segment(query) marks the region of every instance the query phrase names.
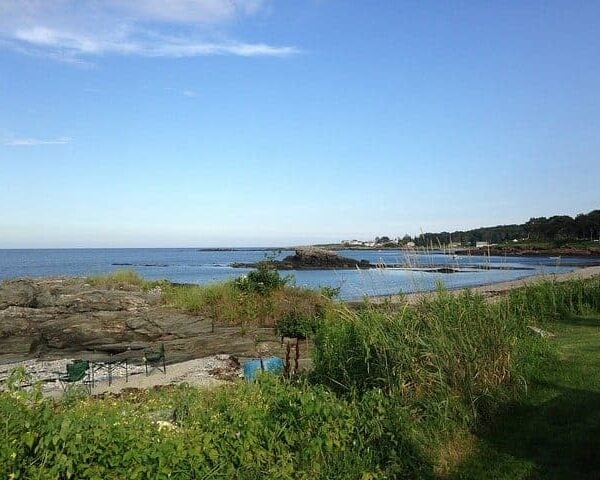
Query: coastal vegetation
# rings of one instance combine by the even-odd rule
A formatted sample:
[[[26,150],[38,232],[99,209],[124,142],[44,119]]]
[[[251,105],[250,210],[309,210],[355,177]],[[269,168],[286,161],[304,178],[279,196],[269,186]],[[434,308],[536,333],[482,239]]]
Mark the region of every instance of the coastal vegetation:
[[[134,270],[130,269],[118,269],[108,274],[102,275],[91,276],[86,279],[88,283],[94,286],[117,289],[121,289],[133,286],[147,290],[167,283],[164,281],[150,281],[145,279],[138,273]]]
[[[342,304],[330,305],[310,327],[314,333],[313,368],[290,381],[266,376],[251,384],[242,383],[206,392],[186,385],[98,398],[69,395],[59,402],[42,397],[36,389],[27,392],[19,387],[19,371],[11,380],[8,392],[0,393],[1,478],[130,478],[351,479],[400,478],[593,478],[590,473],[599,469],[592,445],[583,440],[599,435],[600,357],[592,347],[600,338],[600,278],[562,283],[547,282],[519,289],[493,303],[469,291],[456,297],[440,289],[437,295],[416,305],[365,304],[354,310]],[[304,324],[292,315],[286,317],[292,325]],[[291,288],[279,285],[268,294]],[[564,460],[555,471],[557,453]]]
[[[295,286],[290,276],[283,276],[264,261],[247,275],[225,282],[201,285],[189,284],[176,284],[166,281],[148,281],[132,270],[118,270],[110,274],[88,278],[88,283],[114,288],[127,288],[133,286],[147,290],[157,289],[162,303],[166,306],[210,318],[218,325],[232,325],[268,327],[275,327],[279,319],[285,318],[291,314],[304,316],[310,318],[322,316],[326,308],[331,305],[331,300],[337,293],[336,289],[325,287],[319,290],[313,290]]]

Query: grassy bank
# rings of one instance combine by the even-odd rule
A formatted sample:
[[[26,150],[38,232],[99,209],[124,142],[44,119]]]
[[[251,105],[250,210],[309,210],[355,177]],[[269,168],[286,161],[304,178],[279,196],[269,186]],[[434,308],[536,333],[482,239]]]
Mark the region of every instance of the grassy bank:
[[[468,292],[456,297],[441,291],[437,297],[403,308],[365,305],[361,310],[328,309],[319,324],[314,342],[314,368],[308,375],[289,381],[267,378],[252,384],[241,384],[208,392],[184,386],[158,391],[141,392],[118,398],[69,398],[57,403],[18,389],[0,395],[0,474],[0,478],[181,478],[299,479],[452,478],[590,478],[595,453],[585,440],[598,437],[598,355],[597,351],[600,279],[558,284],[549,282],[518,290],[502,301],[487,304],[481,297]],[[539,337],[527,327],[535,326],[557,333],[556,337]]]
[[[600,457],[598,453],[598,441],[600,434],[600,315],[591,313],[586,315],[575,315],[566,313],[546,325],[557,336],[552,341],[557,351],[556,359],[539,368],[535,377],[531,378],[527,396],[503,406],[491,423],[479,430],[473,438],[473,451],[471,456],[454,474],[454,479],[491,479],[522,480],[534,478],[539,480],[570,479],[592,480],[600,477]]]
[[[166,281],[147,281],[133,270],[118,270],[110,274],[87,278],[90,284],[107,288],[140,288],[144,290],[160,289],[162,302],[166,306],[213,319],[215,323],[223,325],[258,326],[276,326],[278,320],[294,315],[299,315],[309,318],[320,317],[331,304],[331,296],[336,293],[332,289],[312,290],[294,286],[288,277],[283,277],[276,271],[264,267],[252,272],[247,276],[225,282],[200,285],[173,284]]]

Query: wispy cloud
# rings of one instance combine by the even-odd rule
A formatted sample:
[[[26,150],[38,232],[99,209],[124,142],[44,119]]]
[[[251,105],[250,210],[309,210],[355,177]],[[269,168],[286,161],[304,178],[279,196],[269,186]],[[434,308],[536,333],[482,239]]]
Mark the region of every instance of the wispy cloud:
[[[99,55],[131,55],[149,57],[193,57],[206,55],[267,56],[283,57],[299,53],[297,47],[273,45],[261,42],[244,42],[231,37],[229,27],[248,17],[259,14],[265,2],[261,0],[139,0],[105,0],[101,2],[82,2],[74,0],[3,0],[0,4],[0,45],[36,55],[42,54],[53,59],[76,62]]]
[[[181,95],[190,98],[196,98],[198,95],[196,91],[191,89],[182,89],[170,87],[165,87],[165,91],[177,94],[177,95]]]
[[[191,90],[184,90],[180,93],[185,96],[190,98],[194,98],[197,97],[197,93],[195,91]]]
[[[27,147],[45,145],[62,145],[66,144],[71,143],[72,139],[69,137],[61,137],[54,139],[47,139],[25,138],[12,138],[4,141],[4,146],[19,147]]]

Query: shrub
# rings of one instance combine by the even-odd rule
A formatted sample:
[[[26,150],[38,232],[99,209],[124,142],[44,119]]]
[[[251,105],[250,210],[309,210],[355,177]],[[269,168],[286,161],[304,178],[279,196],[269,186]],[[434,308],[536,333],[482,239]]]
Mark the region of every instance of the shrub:
[[[277,289],[283,288],[290,281],[290,277],[281,277],[280,273],[266,262],[260,262],[258,265],[256,270],[252,270],[247,276],[238,278],[235,282],[236,287],[241,291],[252,293],[267,294]]]
[[[104,399],[71,397],[61,403],[42,398],[39,389],[28,391],[20,387],[28,382],[22,369],[14,372],[0,396],[0,478],[67,479],[233,478],[242,479],[349,479],[432,478],[444,442],[482,421],[481,413],[518,392],[516,378],[529,379],[541,364],[554,356],[547,340],[530,334],[526,327],[530,321],[542,321],[560,311],[575,313],[591,309],[598,313],[598,280],[581,283],[547,284],[513,292],[509,297],[492,304],[468,292],[454,297],[441,289],[437,296],[414,306],[376,308],[365,305],[359,312],[343,308],[324,310],[317,328],[314,355],[314,375],[290,383],[264,374],[255,382],[207,392],[186,385]],[[198,301],[229,295],[273,300],[276,295],[297,295],[298,303],[316,295],[297,289],[282,289],[267,296],[242,294],[231,284],[202,293],[185,292],[185,298],[206,295]],[[319,315],[290,310],[283,317],[281,328],[298,332]]]
[[[277,323],[276,327],[278,336],[305,339],[311,337],[316,333],[320,317],[320,314],[313,315],[309,315],[303,312],[295,310],[290,311],[285,313]]]

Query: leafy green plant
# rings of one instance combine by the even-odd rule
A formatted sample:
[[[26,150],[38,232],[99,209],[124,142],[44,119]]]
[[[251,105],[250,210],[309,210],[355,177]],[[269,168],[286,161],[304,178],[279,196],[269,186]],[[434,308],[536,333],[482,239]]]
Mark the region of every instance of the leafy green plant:
[[[303,339],[311,337],[316,333],[318,326],[319,319],[315,316],[308,315],[300,311],[292,310],[288,312],[278,321],[276,326],[277,334],[282,337],[286,337]]]
[[[247,276],[238,278],[235,282],[236,287],[241,291],[246,292],[263,294],[267,294],[274,290],[282,288],[291,281],[290,277],[282,277],[277,269],[270,266],[268,262],[260,262],[255,270],[250,271]]]

